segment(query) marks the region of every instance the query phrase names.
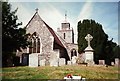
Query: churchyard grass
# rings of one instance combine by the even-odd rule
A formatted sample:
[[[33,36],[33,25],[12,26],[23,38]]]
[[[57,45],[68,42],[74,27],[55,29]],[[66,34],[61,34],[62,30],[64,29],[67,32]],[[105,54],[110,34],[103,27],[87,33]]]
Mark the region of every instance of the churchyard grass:
[[[33,67],[35,68],[26,66],[18,67],[13,67],[3,68],[2,71],[2,78],[5,79],[63,79],[67,74],[78,75],[79,75],[87,79],[118,79],[118,67],[108,66],[110,67],[100,66],[88,66],[72,65],[71,66],[65,65],[67,66],[53,67],[49,66]]]

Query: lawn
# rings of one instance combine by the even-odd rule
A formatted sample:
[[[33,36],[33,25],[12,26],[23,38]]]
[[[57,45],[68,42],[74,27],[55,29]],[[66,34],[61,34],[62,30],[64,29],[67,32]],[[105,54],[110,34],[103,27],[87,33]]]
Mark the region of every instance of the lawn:
[[[34,67],[35,68],[26,66],[18,67],[13,67],[3,68],[2,71],[3,72],[2,77],[4,79],[63,79],[65,75],[66,76],[68,74],[76,75],[80,75],[85,78],[88,79],[118,79],[118,68],[116,67],[111,66],[107,67],[103,66],[86,66],[74,65],[70,66],[66,65],[68,66],[52,67],[48,66]]]

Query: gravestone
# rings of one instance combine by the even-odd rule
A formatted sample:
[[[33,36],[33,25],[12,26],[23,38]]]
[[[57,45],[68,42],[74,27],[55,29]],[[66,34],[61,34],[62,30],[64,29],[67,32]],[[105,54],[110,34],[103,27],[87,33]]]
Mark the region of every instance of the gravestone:
[[[83,53],[79,55],[79,63],[85,63],[85,53]]]
[[[115,66],[118,66],[119,64],[119,58],[115,58]]]
[[[50,61],[50,66],[59,66],[59,59],[58,58],[54,58],[54,59]]]
[[[59,58],[59,66],[61,66],[65,65],[65,58]]]
[[[25,66],[29,64],[29,55],[27,54],[22,54],[22,58],[21,61],[22,65],[24,65]]]
[[[105,60],[99,60],[99,65],[105,65]]]
[[[50,59],[50,66],[59,66],[59,52],[60,54],[59,50],[55,50],[52,54],[51,52]]]
[[[114,62],[111,62],[111,65],[114,66]]]
[[[71,61],[67,61],[67,65],[71,65]]]
[[[38,67],[38,54],[36,53],[31,53],[33,54],[29,54],[29,66],[32,67]]]
[[[89,64],[89,65],[93,65],[94,64],[94,60],[93,56],[94,58],[93,54],[93,50],[91,46],[90,45],[90,41],[94,38],[89,34],[87,34],[87,36],[85,38],[88,43],[88,45],[86,49],[84,50],[85,52],[85,57],[84,55],[85,59],[85,62]]]
[[[40,66],[45,66],[45,59],[41,60],[40,61]]]
[[[76,64],[77,57],[75,56],[73,56],[72,59],[72,64]]]

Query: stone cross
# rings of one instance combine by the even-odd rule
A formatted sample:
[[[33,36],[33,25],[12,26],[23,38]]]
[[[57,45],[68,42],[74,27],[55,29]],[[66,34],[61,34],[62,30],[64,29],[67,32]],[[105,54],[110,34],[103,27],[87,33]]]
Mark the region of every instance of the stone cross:
[[[87,42],[88,40],[88,46],[90,46],[90,41],[94,38],[89,34],[88,33],[86,37],[85,38]]]

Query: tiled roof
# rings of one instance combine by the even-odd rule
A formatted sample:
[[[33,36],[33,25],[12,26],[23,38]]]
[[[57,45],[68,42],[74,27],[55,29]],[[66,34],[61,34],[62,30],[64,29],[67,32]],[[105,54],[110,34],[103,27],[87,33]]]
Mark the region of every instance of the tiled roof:
[[[64,46],[59,39],[52,28],[50,27],[43,21],[44,23],[47,27],[49,31],[50,31],[54,38],[56,43],[62,47],[64,47]]]

